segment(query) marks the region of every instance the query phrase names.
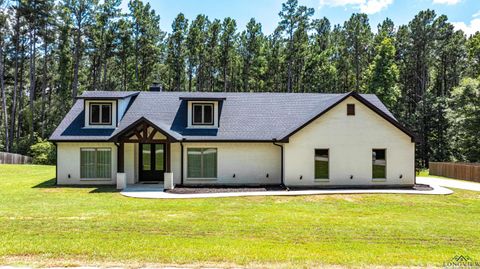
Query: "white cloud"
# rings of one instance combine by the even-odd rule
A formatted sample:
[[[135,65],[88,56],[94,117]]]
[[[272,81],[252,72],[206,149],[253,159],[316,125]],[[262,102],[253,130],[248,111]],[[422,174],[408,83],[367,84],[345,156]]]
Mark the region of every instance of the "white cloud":
[[[351,6],[352,8],[359,9],[362,13],[372,14],[376,13],[380,11],[388,6],[393,3],[393,0],[320,0],[320,7],[325,6],[337,7],[342,6]]]
[[[480,10],[478,11],[474,14],[473,13],[472,18],[480,17]]]
[[[479,31],[480,31],[480,18],[476,18],[476,19],[471,20],[469,25],[468,25],[464,22],[452,22],[452,23],[456,30],[461,30],[468,36],[472,35]]]
[[[389,5],[393,3],[393,0],[370,0],[360,6],[361,13],[362,12],[368,14],[373,14],[378,12],[385,8]]]
[[[461,0],[433,0],[433,3],[436,4],[441,4],[452,5],[457,4],[461,2]]]

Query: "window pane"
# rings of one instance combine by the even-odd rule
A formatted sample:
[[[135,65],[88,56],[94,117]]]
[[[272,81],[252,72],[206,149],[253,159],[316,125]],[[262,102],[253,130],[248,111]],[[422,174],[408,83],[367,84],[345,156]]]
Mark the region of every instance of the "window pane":
[[[196,124],[201,124],[202,122],[202,106],[200,105],[193,105],[193,123]]]
[[[164,144],[155,144],[155,170],[160,171],[164,171]]]
[[[102,119],[102,123],[106,124],[110,124],[111,122],[111,105],[102,105],[102,111],[101,115]]]
[[[212,148],[210,149],[204,149],[203,152],[203,173],[202,177],[207,178],[216,178],[217,176],[217,150]]]
[[[96,178],[111,178],[111,150],[109,149],[97,149],[97,171]]]
[[[316,149],[315,152],[315,178],[318,179],[328,179],[329,177],[329,158],[328,149]]]
[[[373,150],[372,151],[372,172],[373,178],[386,178],[386,151],[383,149],[375,149]]]
[[[151,170],[151,145],[149,144],[142,144],[142,170],[147,171]]]
[[[100,121],[100,106],[98,105],[91,104],[91,112],[90,110],[91,116],[90,114],[91,119],[91,123],[99,123]]]
[[[201,178],[202,176],[201,172],[202,160],[202,149],[188,149],[187,154],[187,177],[192,178]]]
[[[95,161],[95,157],[96,159],[95,153],[95,149],[81,149],[81,162],[80,160],[81,172],[80,177],[84,179],[92,178],[96,178]]]
[[[203,117],[205,125],[206,124],[212,124],[213,122],[213,106],[211,105],[204,105],[204,112]]]

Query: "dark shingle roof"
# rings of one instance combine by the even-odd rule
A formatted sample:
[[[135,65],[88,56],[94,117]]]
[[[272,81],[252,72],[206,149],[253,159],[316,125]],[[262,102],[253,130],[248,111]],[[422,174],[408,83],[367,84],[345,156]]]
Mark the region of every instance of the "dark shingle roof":
[[[139,92],[116,129],[82,129],[83,123],[83,100],[78,100],[52,135],[50,139],[55,141],[68,140],[107,140],[127,129],[134,123],[143,118],[152,123],[172,137],[178,140],[215,140],[270,141],[283,139],[316,116],[330,108],[351,94],[285,93],[199,93],[177,92]],[[220,104],[220,117],[218,129],[187,129],[187,100],[194,98],[225,98]],[[363,94],[359,96],[371,104],[392,121],[397,122],[393,116],[375,95]],[[116,92],[103,92],[103,96],[96,92],[87,92],[81,96],[94,96],[104,98],[121,95]]]
[[[79,99],[120,99],[138,95],[140,93],[137,91],[86,91],[81,95],[76,98]]]

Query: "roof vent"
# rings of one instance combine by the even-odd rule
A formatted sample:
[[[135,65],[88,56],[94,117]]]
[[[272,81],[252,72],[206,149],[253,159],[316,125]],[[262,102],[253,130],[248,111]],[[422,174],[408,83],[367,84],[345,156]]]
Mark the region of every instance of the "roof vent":
[[[162,87],[160,83],[156,82],[152,83],[152,84],[149,89],[149,91],[154,92],[162,92]]]

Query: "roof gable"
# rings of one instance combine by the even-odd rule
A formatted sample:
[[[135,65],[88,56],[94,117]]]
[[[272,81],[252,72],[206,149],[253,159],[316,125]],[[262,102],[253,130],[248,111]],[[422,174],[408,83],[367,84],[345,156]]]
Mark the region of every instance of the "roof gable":
[[[310,117],[308,118],[296,128],[285,133],[281,136],[280,141],[288,141],[289,136],[290,137],[308,125],[312,122],[317,119],[336,106],[341,103],[349,97],[355,98],[357,100],[386,120],[406,134],[412,139],[412,142],[414,142],[415,138],[414,134],[398,122],[388,110],[384,106],[379,99],[375,97],[378,101],[374,102],[368,100],[360,94],[353,91],[337,98],[329,100],[323,107],[320,107],[318,111]],[[383,110],[381,109],[383,106]]]

